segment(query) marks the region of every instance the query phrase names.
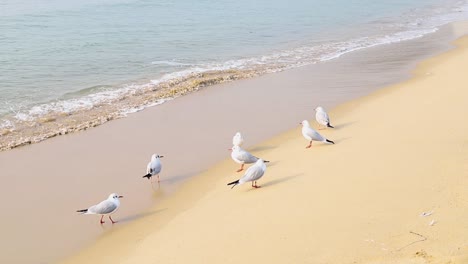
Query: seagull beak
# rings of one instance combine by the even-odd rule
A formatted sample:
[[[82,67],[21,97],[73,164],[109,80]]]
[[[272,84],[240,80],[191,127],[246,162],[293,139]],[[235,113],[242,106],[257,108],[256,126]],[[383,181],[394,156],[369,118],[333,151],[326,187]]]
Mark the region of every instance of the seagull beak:
[[[118,198],[123,198],[123,196],[118,196]]]
[[[163,158],[165,156],[160,155],[162,156],[159,156],[159,158]]]
[[[232,151],[232,148],[227,149],[230,151]]]
[[[269,163],[271,161],[264,161],[264,163]]]

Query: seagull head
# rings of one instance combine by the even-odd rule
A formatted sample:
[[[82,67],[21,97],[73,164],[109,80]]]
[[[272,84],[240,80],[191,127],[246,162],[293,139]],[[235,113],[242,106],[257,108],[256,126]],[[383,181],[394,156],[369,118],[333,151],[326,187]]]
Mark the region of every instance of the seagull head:
[[[321,111],[319,112],[324,112],[324,108],[320,106],[316,107],[315,110],[316,112]]]
[[[113,193],[109,195],[108,199],[116,199],[119,200],[117,199],[122,198],[124,197],[115,193]]]
[[[240,147],[236,145],[233,146],[233,147],[228,150],[231,150],[232,152],[236,151],[239,151],[240,149]]]
[[[153,160],[159,158],[163,158],[164,156],[156,154],[153,154],[151,158]]]
[[[258,159],[256,162],[256,164],[262,164],[267,163],[270,161],[266,161],[262,159]]]
[[[304,120],[301,122],[302,126],[305,126],[309,127],[310,125],[308,121],[306,120]]]

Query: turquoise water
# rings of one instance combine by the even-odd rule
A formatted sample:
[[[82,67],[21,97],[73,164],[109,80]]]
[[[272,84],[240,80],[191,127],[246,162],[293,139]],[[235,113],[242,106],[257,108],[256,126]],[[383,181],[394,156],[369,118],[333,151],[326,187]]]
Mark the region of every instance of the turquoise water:
[[[38,120],[45,117],[57,124],[49,129],[63,128],[60,116],[99,110],[97,115],[119,117],[162,102],[161,97],[149,95],[158,90],[177,87],[181,80],[195,80],[207,73],[216,77],[228,75],[235,69],[236,79],[338,58],[343,54],[360,49],[412,39],[433,32],[443,24],[468,18],[468,1],[453,0],[399,1],[344,0],[328,1],[307,0],[287,1],[274,0],[264,1],[227,0],[211,1],[168,0],[162,1],[138,0],[92,0],[70,1],[44,0],[0,0],[0,129],[7,129],[10,142],[15,137],[24,137],[25,131],[41,140],[44,132],[31,131],[31,127],[43,126]],[[82,118],[78,122],[88,121]]]

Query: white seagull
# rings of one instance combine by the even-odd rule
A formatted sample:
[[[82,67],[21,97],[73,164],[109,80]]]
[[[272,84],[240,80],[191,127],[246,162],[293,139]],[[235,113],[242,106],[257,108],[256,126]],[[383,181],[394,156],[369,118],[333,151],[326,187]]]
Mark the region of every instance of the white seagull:
[[[145,178],[151,179],[152,176],[157,175],[158,179],[158,183],[160,181],[159,174],[161,171],[162,167],[160,159],[161,158],[165,157],[155,154],[153,154],[150,161],[147,166],[147,171],[146,169],[147,174],[142,177]]]
[[[233,189],[236,185],[241,184],[248,182],[252,182],[252,187],[257,188],[262,187],[257,185],[256,181],[260,179],[264,174],[266,170],[266,166],[265,163],[268,162],[261,159],[258,159],[255,164],[248,168],[245,173],[243,177],[240,178],[240,179],[233,182],[226,184],[229,185],[233,185],[232,187]]]
[[[240,146],[243,144],[243,140],[244,141],[242,136],[240,132],[237,132],[233,137],[232,142],[234,146]]]
[[[123,196],[121,196],[115,193],[111,193],[107,199],[103,201],[96,205],[91,206],[87,209],[77,210],[77,212],[84,214],[97,214],[101,215],[100,223],[102,224],[105,223],[102,218],[106,215],[108,215],[109,219],[111,220],[112,224],[117,223],[111,218],[111,214],[115,213],[118,209],[120,207],[120,203],[119,198],[123,198]]]
[[[304,137],[305,138],[310,141],[310,144],[305,148],[309,148],[312,147],[312,141],[318,141],[327,143],[336,144],[332,141],[327,139],[317,132],[317,131],[310,127],[309,121],[305,120],[301,122],[302,126],[302,133]]]
[[[241,168],[236,172],[241,172],[244,168],[244,164],[248,164],[255,163],[259,158],[253,155],[239,146],[234,146],[229,150],[233,151],[231,153],[231,157],[236,163],[241,164]],[[267,162],[269,161],[264,161]]]
[[[322,125],[326,128],[327,127],[333,128],[335,127],[331,126],[329,117],[326,111],[321,106],[317,106],[319,107],[315,108],[316,114],[316,119],[319,124],[319,128],[320,130],[320,125]]]

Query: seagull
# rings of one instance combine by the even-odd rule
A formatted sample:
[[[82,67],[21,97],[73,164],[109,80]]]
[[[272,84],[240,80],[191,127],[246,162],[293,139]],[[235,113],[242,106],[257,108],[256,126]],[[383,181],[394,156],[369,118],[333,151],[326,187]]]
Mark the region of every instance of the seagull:
[[[241,172],[244,168],[244,164],[248,164],[255,163],[259,158],[255,156],[243,149],[239,146],[234,146],[229,150],[233,151],[231,153],[231,158],[237,163],[241,164],[241,168],[236,172]],[[269,161],[264,161],[267,162]]]
[[[317,132],[317,131],[310,127],[309,121],[305,120],[301,122],[302,126],[302,133],[304,137],[305,138],[310,141],[310,144],[305,148],[309,148],[312,147],[312,141],[318,141],[334,144],[336,144],[332,141],[327,139]]]
[[[153,154],[150,161],[147,166],[147,174],[142,177],[145,178],[151,179],[152,176],[157,175],[158,179],[158,183],[160,181],[159,174],[161,171],[162,167],[160,159],[161,158],[165,157],[155,154]]]
[[[103,217],[107,214],[110,220],[111,220],[112,224],[117,223],[111,218],[111,214],[115,213],[119,207],[120,203],[119,198],[123,198],[123,196],[121,196],[115,193],[111,193],[107,199],[103,201],[96,205],[91,206],[87,209],[77,210],[77,212],[84,214],[100,214],[101,216],[100,223],[102,224],[106,222],[104,220],[103,222]]]
[[[323,107],[319,106],[316,109],[315,107],[316,115],[316,119],[319,124],[319,128],[320,130],[320,125],[322,125],[326,127],[334,128],[335,127],[331,126],[329,117]]]
[[[233,185],[231,189],[235,187],[236,185],[241,184],[248,182],[252,182],[252,187],[256,188],[260,188],[262,186],[258,186],[256,182],[258,180],[263,176],[266,170],[266,165],[264,164],[270,161],[265,161],[261,159],[258,159],[255,163],[255,164],[248,168],[245,173],[243,177],[240,178],[240,179],[233,182],[227,184],[229,187],[229,185]]]
[[[232,142],[234,146],[240,146],[243,144],[243,140],[244,141],[242,136],[240,132],[237,132],[234,136]]]

